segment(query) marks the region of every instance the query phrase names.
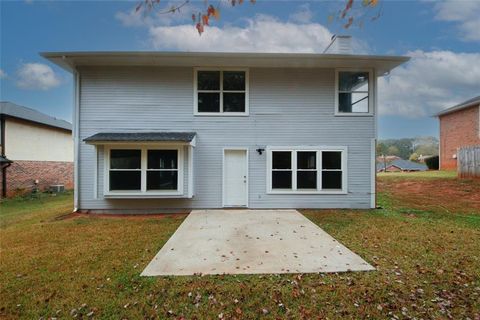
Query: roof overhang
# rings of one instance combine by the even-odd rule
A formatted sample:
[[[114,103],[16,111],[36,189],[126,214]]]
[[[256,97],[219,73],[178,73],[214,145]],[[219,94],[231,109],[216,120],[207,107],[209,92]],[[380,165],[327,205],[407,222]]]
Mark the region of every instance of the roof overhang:
[[[480,106],[480,95],[476,97],[468,100],[464,102],[449,108],[442,110],[433,116],[437,117],[445,115],[461,110],[476,106]]]
[[[188,145],[195,146],[196,142],[196,132],[101,132],[93,135],[83,140],[85,143],[95,145],[130,144],[159,144],[182,145]]]
[[[253,67],[276,68],[375,68],[379,76],[389,72],[396,67],[409,60],[411,58],[404,56],[353,55],[337,54],[295,53],[236,53],[214,52],[42,52],[42,56],[61,67],[70,72],[74,72],[77,68],[87,66],[152,66],[197,67]]]

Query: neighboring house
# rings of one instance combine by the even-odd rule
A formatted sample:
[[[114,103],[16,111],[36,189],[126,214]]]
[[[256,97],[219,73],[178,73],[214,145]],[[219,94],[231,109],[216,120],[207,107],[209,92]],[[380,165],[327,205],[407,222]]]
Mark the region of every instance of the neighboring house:
[[[392,155],[388,156],[384,156],[380,155],[382,156],[377,156],[376,160],[378,161],[376,162],[390,162],[395,160],[402,159],[398,156]]]
[[[440,126],[440,142],[439,146],[440,152],[440,169],[456,169],[457,165],[457,151],[460,147],[480,145],[480,95],[462,103],[441,111],[435,115],[439,118]]]
[[[400,159],[398,159],[386,164],[386,166],[382,163],[377,163],[377,172],[399,172],[424,171],[428,170],[428,168],[425,164],[421,163],[417,163],[412,161]]]
[[[73,142],[70,123],[49,116],[32,109],[17,105],[10,102],[0,102],[1,144],[1,153],[0,162],[2,170],[0,194],[2,198],[30,192],[35,189],[44,190],[51,185],[63,185],[67,188],[73,188]]]
[[[409,59],[405,57],[326,54],[232,53],[153,52],[62,52],[42,54],[48,59],[75,75],[75,129],[76,169],[75,208],[91,212],[153,212],[194,208],[247,207],[252,208],[370,208],[375,206],[375,146],[377,131],[377,79]]]

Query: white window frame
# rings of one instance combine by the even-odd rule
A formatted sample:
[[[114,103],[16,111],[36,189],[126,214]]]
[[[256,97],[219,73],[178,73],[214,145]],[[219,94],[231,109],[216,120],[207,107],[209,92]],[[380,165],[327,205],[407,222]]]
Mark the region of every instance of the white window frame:
[[[269,146],[266,148],[267,156],[266,174],[267,188],[267,194],[348,194],[348,178],[348,165],[347,167],[348,149],[346,146]],[[292,174],[292,189],[272,189],[272,164],[272,152],[276,151],[282,151],[291,152]],[[317,189],[297,189],[297,152],[301,152],[304,151],[316,151]],[[332,151],[341,152],[342,189],[326,189],[322,190],[322,172],[324,171],[322,168],[322,151]]]
[[[124,196],[182,196],[184,189],[184,150],[183,146],[161,145],[142,145],[120,144],[113,145],[109,145],[104,147],[104,196],[111,196],[115,197]],[[141,190],[110,190],[109,180],[110,170],[110,150],[114,149],[128,149],[141,150]],[[148,150],[177,150],[178,154],[177,161],[178,166],[177,185],[177,190],[147,190],[147,170]]]
[[[375,112],[374,93],[374,82],[373,73],[374,75],[373,69],[344,68],[336,68],[335,71],[335,106],[334,116],[373,116]],[[368,94],[368,112],[340,112],[339,109],[339,72],[368,72],[369,76],[368,77],[368,87],[369,85]]]
[[[213,68],[195,67],[194,70],[193,82],[194,90],[194,116],[221,116],[223,117],[228,116],[249,116],[249,68]],[[220,71],[220,90],[200,90],[200,92],[210,92],[214,93],[219,92],[220,94],[220,112],[198,112],[198,93],[199,93],[197,80],[199,71]],[[223,112],[223,93],[242,93],[245,92],[245,112]],[[245,72],[245,91],[239,90],[223,90],[223,71],[240,71]]]

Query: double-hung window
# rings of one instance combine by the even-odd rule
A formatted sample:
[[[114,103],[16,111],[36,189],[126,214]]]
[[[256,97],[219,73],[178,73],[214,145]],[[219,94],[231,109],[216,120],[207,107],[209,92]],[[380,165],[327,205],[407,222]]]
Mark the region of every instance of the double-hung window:
[[[183,191],[183,149],[174,147],[162,147],[107,147],[105,151],[105,195],[136,195],[140,194],[159,195],[181,195]]]
[[[336,115],[368,115],[372,114],[371,91],[371,71],[360,71],[338,70],[336,72]]]
[[[211,70],[195,69],[195,114],[200,115],[248,115],[248,70]]]
[[[312,147],[298,148],[280,148],[267,148],[268,177],[268,193],[346,193],[346,147],[326,148],[316,148]]]

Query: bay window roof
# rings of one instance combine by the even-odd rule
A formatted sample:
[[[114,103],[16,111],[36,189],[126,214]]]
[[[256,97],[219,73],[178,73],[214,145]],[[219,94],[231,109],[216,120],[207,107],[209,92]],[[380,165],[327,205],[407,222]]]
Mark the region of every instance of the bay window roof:
[[[194,132],[101,132],[103,133],[98,133],[84,139],[84,141],[89,144],[98,144],[119,143],[142,142],[147,142],[151,143],[160,142],[173,142],[193,144],[195,139],[196,133]]]

